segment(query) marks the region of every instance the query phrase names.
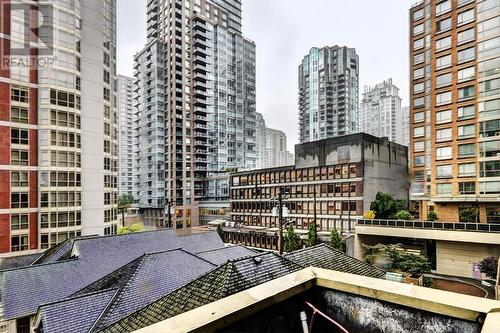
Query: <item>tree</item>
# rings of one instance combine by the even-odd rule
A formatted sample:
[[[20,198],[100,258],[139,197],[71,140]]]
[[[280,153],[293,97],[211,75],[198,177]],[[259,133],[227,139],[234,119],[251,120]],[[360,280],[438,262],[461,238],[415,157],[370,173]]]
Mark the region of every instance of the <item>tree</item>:
[[[224,233],[221,222],[219,225],[218,223],[216,230],[220,238],[223,239],[223,235]]]
[[[141,223],[136,223],[129,227],[127,227],[123,226],[118,229],[118,234],[122,235],[124,234],[128,234],[135,233],[143,231],[144,227],[145,226]]]
[[[492,279],[496,280],[497,276],[498,263],[499,257],[491,256],[492,257],[487,257],[480,261],[479,266],[480,271],[488,277]]]
[[[366,262],[372,264],[379,255],[384,255],[390,263],[392,269],[398,270],[409,273],[413,275],[420,275],[424,273],[429,272],[431,268],[429,263],[426,258],[422,256],[404,252],[401,248],[401,244],[390,244],[388,245],[380,244],[374,245],[363,245],[363,256]]]
[[[369,210],[365,212],[363,216],[365,218],[363,219],[371,220],[375,219],[376,215],[374,211],[370,210]]]
[[[316,245],[317,243],[318,245],[318,238],[315,224],[311,223],[310,223],[308,227],[308,231],[307,236],[306,246],[311,247]]]
[[[477,221],[477,213],[478,215],[477,209],[473,208],[470,208],[460,211],[460,217],[459,215],[460,222],[462,222],[473,223]]]
[[[409,273],[413,275],[420,275],[429,272],[431,267],[427,259],[420,255],[416,255],[411,253],[403,253],[399,255],[397,262],[393,262],[393,268],[401,270],[401,271]]]
[[[294,229],[292,225],[289,225],[287,229],[287,233],[285,234],[284,241],[284,251],[287,252],[291,252],[296,250],[299,249],[299,238],[296,234]]]
[[[437,213],[434,211],[429,211],[427,215],[427,220],[430,221],[435,221],[439,220]]]
[[[404,210],[405,211],[407,211],[409,207],[408,204],[409,203],[405,200],[395,200],[394,202],[395,210],[396,212]]]
[[[388,193],[378,192],[375,199],[370,206],[370,210],[374,211],[377,218],[382,219],[387,219],[392,217],[396,212],[396,206],[395,202],[392,197],[392,195]]]
[[[397,220],[409,220],[413,219],[413,217],[410,212],[409,212],[406,210],[401,210],[397,212],[395,216]]]
[[[122,226],[125,226],[125,211],[129,209],[133,203],[134,201],[134,199],[132,195],[124,195],[118,197],[118,201],[117,206],[118,204],[118,210],[120,210],[122,217]]]
[[[343,251],[344,247],[343,241],[336,228],[331,231],[331,239],[330,244],[332,248]]]

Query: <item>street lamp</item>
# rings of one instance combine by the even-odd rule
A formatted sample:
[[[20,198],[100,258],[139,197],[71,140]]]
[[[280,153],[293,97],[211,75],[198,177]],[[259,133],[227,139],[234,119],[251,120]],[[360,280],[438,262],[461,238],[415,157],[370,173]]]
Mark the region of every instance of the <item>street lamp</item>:
[[[283,218],[287,218],[289,216],[288,209],[284,204],[284,200],[286,200],[286,199],[280,191],[277,196],[273,199],[271,201],[275,203],[276,203],[276,205],[272,210],[272,216],[275,217],[279,217],[279,223],[278,221],[279,226],[278,243],[278,247],[280,255],[283,254]]]
[[[172,214],[174,213],[173,200],[171,199],[166,199],[165,211],[168,217],[168,221],[166,227],[167,228],[172,228]]]

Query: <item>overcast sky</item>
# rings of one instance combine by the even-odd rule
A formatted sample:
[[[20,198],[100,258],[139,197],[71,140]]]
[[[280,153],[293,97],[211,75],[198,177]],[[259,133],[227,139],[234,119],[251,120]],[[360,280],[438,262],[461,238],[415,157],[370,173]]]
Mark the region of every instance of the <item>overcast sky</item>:
[[[298,106],[297,69],[302,59],[314,45],[318,47],[337,45],[355,47],[360,59],[360,94],[366,85],[372,85],[392,77],[394,83],[401,89],[400,94],[403,100],[403,105],[408,105],[408,9],[417,0],[243,0],[243,28],[245,36],[255,41],[257,46],[257,111],[264,115],[267,126],[285,131],[288,137],[288,146],[293,152],[293,145],[298,142]],[[144,46],[146,36],[146,0],[118,0],[118,73],[131,76],[133,72],[133,55]]]

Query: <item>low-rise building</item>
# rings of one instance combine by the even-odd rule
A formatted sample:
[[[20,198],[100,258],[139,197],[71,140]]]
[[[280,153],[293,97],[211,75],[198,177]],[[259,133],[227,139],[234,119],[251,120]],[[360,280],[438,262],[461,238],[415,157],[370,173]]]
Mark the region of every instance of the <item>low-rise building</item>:
[[[316,222],[320,236],[329,234],[332,229],[347,231],[353,230],[355,221],[361,218],[379,191],[391,193],[396,199],[407,199],[409,187],[407,157],[407,147],[363,133],[360,133],[297,145],[295,149],[295,165],[284,167],[238,172],[232,174],[230,184],[231,220],[238,228],[238,232],[245,230],[260,231],[277,229],[279,218],[272,215],[272,210],[275,205],[272,201],[280,192],[284,197],[284,203],[289,211],[288,220],[295,224],[296,229],[306,230],[309,224]]]

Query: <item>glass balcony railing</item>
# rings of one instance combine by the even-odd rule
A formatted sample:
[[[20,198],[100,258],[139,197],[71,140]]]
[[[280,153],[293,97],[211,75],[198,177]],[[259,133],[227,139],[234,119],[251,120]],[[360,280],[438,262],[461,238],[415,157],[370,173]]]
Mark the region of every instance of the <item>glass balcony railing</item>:
[[[376,219],[370,220],[362,219],[357,221],[357,225],[362,226],[389,227],[419,229],[445,230],[450,231],[462,231],[479,232],[500,233],[500,224],[484,223],[474,223],[452,222],[424,221],[415,221],[393,220],[384,220]]]

